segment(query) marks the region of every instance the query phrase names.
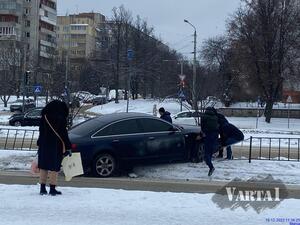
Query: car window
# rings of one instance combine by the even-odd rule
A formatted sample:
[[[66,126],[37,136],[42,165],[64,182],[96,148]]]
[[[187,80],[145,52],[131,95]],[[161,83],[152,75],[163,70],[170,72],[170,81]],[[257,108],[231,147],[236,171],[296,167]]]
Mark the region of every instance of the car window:
[[[143,126],[144,132],[148,133],[149,132],[165,132],[174,130],[172,125],[168,123],[163,121],[164,120],[154,119],[144,118],[139,120]]]
[[[34,117],[41,116],[41,110],[34,110],[29,112],[25,115],[28,117]]]
[[[195,112],[191,115],[194,117],[201,117],[201,112]]]
[[[179,114],[178,113],[177,118],[181,118],[192,117],[192,113],[190,112],[184,112]]]
[[[137,121],[134,119],[130,119],[132,120],[119,121],[121,122],[114,123],[101,130],[94,135],[96,137],[105,136],[116,135],[133,134],[137,133],[141,133],[142,131],[139,127]]]
[[[73,126],[69,132],[74,134],[81,135],[85,135],[90,133],[94,131],[96,131],[96,129],[104,126],[104,124],[103,123],[96,119],[90,119],[88,120],[74,126],[74,128]]]

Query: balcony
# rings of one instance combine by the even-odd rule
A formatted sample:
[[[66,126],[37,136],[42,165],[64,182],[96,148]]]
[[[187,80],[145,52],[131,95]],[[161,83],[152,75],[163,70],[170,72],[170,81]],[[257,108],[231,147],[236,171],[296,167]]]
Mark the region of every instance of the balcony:
[[[22,1],[18,0],[6,0],[4,1],[0,1],[0,14],[9,15],[18,15],[22,14],[23,10],[21,6],[22,6]]]
[[[42,9],[56,15],[57,14],[57,10],[52,8],[48,6],[47,5],[41,4],[41,9]]]
[[[42,32],[40,33],[47,34],[48,34],[54,37],[56,37],[56,33],[55,32],[42,27],[41,27],[40,31]]]
[[[56,42],[45,40],[40,40],[40,44],[48,47],[56,48],[57,45]]]

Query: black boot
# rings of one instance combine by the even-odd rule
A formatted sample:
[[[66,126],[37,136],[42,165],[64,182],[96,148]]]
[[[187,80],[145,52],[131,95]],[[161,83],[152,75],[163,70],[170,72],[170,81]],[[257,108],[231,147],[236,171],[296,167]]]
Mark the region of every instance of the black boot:
[[[62,194],[62,192],[58,191],[55,189],[56,185],[50,185],[50,190],[49,194],[53,196],[60,195]]]
[[[40,195],[47,195],[48,194],[46,188],[46,184],[41,184],[40,187]]]
[[[209,171],[208,176],[212,176],[212,175],[215,170],[215,168],[213,166]]]

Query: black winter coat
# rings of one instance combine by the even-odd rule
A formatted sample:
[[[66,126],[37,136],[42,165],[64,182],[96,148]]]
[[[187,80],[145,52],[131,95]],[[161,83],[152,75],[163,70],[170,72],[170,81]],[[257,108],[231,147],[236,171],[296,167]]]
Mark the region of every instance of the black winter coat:
[[[201,115],[201,129],[205,134],[210,133],[219,133],[219,127],[218,118],[216,114],[212,110],[208,109],[207,109],[204,114]]]
[[[172,119],[170,115],[171,115],[167,110],[160,118],[171,123],[172,123]]]
[[[217,116],[218,116],[218,120],[220,127],[219,131],[220,133],[222,145],[225,145],[226,140],[229,138],[235,139],[237,142],[240,141],[244,140],[244,136],[242,132],[237,127],[230,123],[228,121],[225,117],[224,115],[218,113]]]
[[[43,109],[42,113],[42,117],[39,128],[40,134],[37,142],[38,148],[38,167],[43,170],[56,171],[56,172],[60,171],[62,159],[63,159],[63,145],[61,141],[51,128],[46,121],[45,117],[46,115],[49,122],[64,142],[66,149],[70,149],[71,145],[70,141],[68,137],[67,128],[67,118],[68,112],[65,110],[69,110],[64,106],[65,103],[55,101],[50,103]]]

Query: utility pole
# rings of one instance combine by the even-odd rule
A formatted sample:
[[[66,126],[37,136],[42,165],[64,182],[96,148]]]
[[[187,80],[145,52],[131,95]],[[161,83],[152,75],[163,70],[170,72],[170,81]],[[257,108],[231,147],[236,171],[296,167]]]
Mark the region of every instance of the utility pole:
[[[180,63],[181,65],[181,76],[180,74],[181,78],[180,76],[181,80],[180,89],[180,94],[184,93],[183,92],[184,85],[184,81],[183,66],[183,61],[182,59]],[[183,106],[183,99],[181,95],[180,97],[180,112],[182,112],[183,108],[182,110]]]
[[[197,46],[197,36],[196,27],[187,20],[184,20],[184,22],[189,24],[190,25],[194,28],[194,48],[193,55],[194,53],[193,62],[193,82],[192,93],[193,109],[196,110],[198,109],[197,101],[196,90],[196,72],[197,74],[196,67],[196,62]]]
[[[198,108],[197,102],[196,89],[196,72],[197,74],[196,67],[196,56],[197,46],[196,48],[197,44],[197,35],[196,30],[195,28],[194,35],[194,52],[193,69],[193,91],[192,89],[193,93],[193,106],[194,110],[197,110]]]
[[[128,114],[129,110],[130,92],[131,87],[130,83],[131,85],[131,79],[132,67],[133,51],[132,49],[128,49],[127,54],[127,58],[129,62],[129,69],[127,81],[127,104],[126,111]]]

